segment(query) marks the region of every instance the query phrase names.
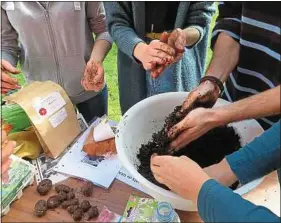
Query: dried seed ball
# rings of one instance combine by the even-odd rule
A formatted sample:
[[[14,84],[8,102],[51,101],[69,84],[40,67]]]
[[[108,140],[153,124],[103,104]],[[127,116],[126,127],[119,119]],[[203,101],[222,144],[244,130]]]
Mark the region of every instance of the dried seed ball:
[[[48,179],[45,179],[41,181],[37,186],[37,192],[42,196],[46,195],[52,188],[52,181]]]
[[[61,203],[60,198],[58,195],[54,195],[50,197],[47,201],[47,205],[49,209],[54,209],[58,207]]]
[[[87,181],[88,182],[85,182],[83,186],[82,185],[81,190],[84,196],[88,197],[92,195],[93,191],[93,186],[94,186],[91,182]]]
[[[48,208],[47,207],[47,202],[44,200],[40,200],[35,204],[34,211],[34,215],[38,217],[40,217],[44,216]]]
[[[80,207],[77,205],[71,205],[67,207],[67,210],[69,214],[73,214],[76,209]]]
[[[79,201],[76,197],[75,199],[64,201],[62,204],[62,208],[66,209],[68,206],[75,205],[79,205]]]
[[[68,194],[67,192],[67,200],[71,200],[75,198],[75,194],[73,192],[69,192]]]
[[[62,192],[68,193],[72,191],[72,189],[70,187],[63,184],[58,184],[60,185],[56,185],[55,188],[55,189],[58,194],[60,191],[64,191]]]
[[[85,214],[85,220],[90,220],[90,219],[98,217],[99,213],[97,206],[92,206]]]
[[[81,204],[80,203],[80,208],[84,211],[82,212],[87,212],[91,206],[90,202],[86,200],[83,200]]]
[[[60,202],[62,202],[66,200],[67,200],[67,193],[66,193],[62,191],[60,191],[57,196],[59,197]]]
[[[82,219],[83,215],[83,210],[79,208],[77,208],[74,212],[72,216],[75,221],[80,221]]]

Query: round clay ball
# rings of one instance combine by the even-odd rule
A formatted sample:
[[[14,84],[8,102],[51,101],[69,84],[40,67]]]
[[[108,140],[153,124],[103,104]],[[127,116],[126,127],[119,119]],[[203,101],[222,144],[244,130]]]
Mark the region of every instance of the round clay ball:
[[[47,207],[50,209],[54,209],[58,207],[61,203],[60,199],[58,195],[54,195],[50,197],[47,201]]]
[[[55,189],[57,193],[61,192],[62,191],[66,193],[68,193],[72,191],[72,190],[73,189],[68,186],[63,184],[59,184],[55,186]]]
[[[67,200],[71,200],[75,198],[75,194],[73,192],[69,192],[68,194],[67,192]]]
[[[73,214],[76,209],[80,207],[77,205],[71,205],[67,207],[67,210],[69,214]]]
[[[34,215],[38,217],[41,217],[45,215],[48,208],[47,207],[47,202],[44,200],[40,200],[35,204],[34,211]]]
[[[89,220],[93,218],[95,218],[99,216],[99,212],[97,207],[96,206],[92,206],[85,214],[85,220]]]
[[[79,201],[76,197],[75,199],[69,200],[64,201],[61,206],[63,206],[61,207],[65,209],[69,206],[74,205],[79,205]]]
[[[72,216],[75,222],[76,221],[80,221],[82,219],[83,215],[83,210],[79,208],[77,208],[74,212]]]
[[[41,181],[37,186],[37,192],[42,196],[46,195],[52,188],[52,181],[48,179],[45,179]]]
[[[58,197],[61,203],[62,202],[64,201],[67,200],[67,193],[66,193],[62,191],[60,191],[57,196],[58,196]]]
[[[90,209],[91,205],[89,201],[85,200],[81,202],[83,203],[80,204],[80,208],[85,212],[86,212]]]
[[[92,195],[94,186],[93,183],[92,183],[88,181],[84,183],[84,184],[81,188],[81,192],[82,192],[84,196],[88,197]]]

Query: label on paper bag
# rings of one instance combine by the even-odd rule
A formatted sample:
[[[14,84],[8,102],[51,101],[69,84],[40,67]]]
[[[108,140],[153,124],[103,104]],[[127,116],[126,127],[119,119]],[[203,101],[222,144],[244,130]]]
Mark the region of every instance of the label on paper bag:
[[[55,128],[61,124],[67,117],[67,113],[65,109],[66,108],[63,108],[55,114],[49,118],[49,120],[53,128]]]
[[[33,100],[33,106],[37,113],[39,117],[49,117],[52,115],[64,106],[66,103],[65,101],[59,92],[52,92],[47,96],[43,98],[37,97]]]

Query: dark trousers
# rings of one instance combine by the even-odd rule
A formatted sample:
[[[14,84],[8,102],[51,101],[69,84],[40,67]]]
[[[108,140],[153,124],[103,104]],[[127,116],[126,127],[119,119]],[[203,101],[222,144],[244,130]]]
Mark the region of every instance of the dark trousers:
[[[95,97],[91,98],[88,100],[78,104],[77,103],[77,107],[79,111],[83,116],[84,117],[86,122],[89,123],[97,117],[100,117],[108,113],[108,90],[106,85],[103,90],[97,95]]]

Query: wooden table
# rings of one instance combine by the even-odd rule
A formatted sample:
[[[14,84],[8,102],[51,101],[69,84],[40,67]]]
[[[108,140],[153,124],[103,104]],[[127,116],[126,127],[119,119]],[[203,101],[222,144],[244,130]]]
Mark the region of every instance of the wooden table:
[[[33,216],[33,209],[34,205],[38,199],[42,199],[35,190],[35,185],[25,189],[23,196],[20,200],[16,201],[12,204],[10,212],[6,216],[2,217],[2,222],[73,222],[73,220],[65,210],[61,209],[57,209],[54,211],[49,211],[44,217],[40,218]],[[101,188],[96,187],[93,196],[88,200],[93,204],[97,205],[100,210],[105,205],[111,210],[121,215],[124,210],[129,197],[131,193],[145,197],[149,197],[147,195],[117,180],[116,180],[108,191]],[[275,213],[280,216],[280,189],[276,173],[276,171],[266,177],[262,184],[255,189],[243,197],[255,203],[256,204],[265,206],[272,210]],[[180,217],[182,222],[202,222],[197,212],[187,212],[177,211]],[[75,188],[80,188],[81,184],[81,181],[74,179],[69,179],[64,183]],[[43,198],[47,199],[53,192]]]

